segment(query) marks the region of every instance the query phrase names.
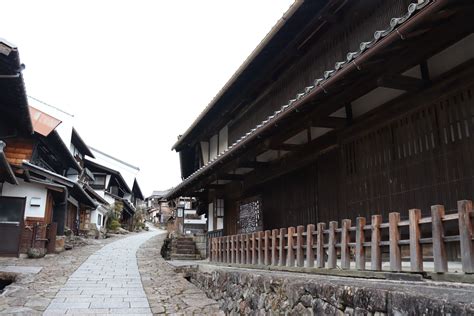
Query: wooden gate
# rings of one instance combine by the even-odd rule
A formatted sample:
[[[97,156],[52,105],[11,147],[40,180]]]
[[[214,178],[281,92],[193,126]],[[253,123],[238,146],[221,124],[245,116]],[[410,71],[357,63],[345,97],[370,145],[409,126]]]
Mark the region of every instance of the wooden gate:
[[[1,196],[0,201],[0,256],[18,256],[19,252],[21,231],[22,231],[24,223],[24,214],[26,198],[10,197],[5,197]]]

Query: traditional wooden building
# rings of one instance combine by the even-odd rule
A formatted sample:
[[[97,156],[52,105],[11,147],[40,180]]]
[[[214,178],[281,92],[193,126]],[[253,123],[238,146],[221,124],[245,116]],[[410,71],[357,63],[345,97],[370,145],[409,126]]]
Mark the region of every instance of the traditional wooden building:
[[[208,214],[208,228],[210,236],[229,235],[301,225],[381,214],[386,218],[390,211],[400,212],[402,218],[408,218],[408,208],[419,208],[425,216],[433,204],[444,204],[448,210],[456,208],[456,200],[474,198],[474,166],[471,158],[474,146],[474,34],[474,3],[470,1],[423,0],[365,1],[330,0],[326,1],[296,1],[173,147],[179,154],[183,181],[167,195],[168,200],[179,196],[194,196],[201,201],[200,212]]]

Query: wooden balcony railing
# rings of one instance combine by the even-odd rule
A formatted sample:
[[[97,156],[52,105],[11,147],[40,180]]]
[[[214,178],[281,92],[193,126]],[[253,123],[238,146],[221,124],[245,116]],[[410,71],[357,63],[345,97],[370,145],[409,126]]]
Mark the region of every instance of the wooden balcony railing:
[[[400,220],[400,213],[394,212],[389,214],[389,221],[384,223],[381,215],[373,215],[369,225],[364,217],[358,217],[354,227],[349,219],[343,219],[340,228],[336,221],[331,221],[328,226],[324,223],[270,230],[238,235],[211,238],[210,261],[231,264],[285,266],[290,267],[310,267],[334,269],[339,267],[345,270],[366,270],[369,262],[372,271],[382,271],[383,258],[389,266],[384,271],[402,272],[402,247],[409,248],[410,272],[424,272],[424,262],[432,261],[434,273],[448,273],[448,258],[446,252],[446,244],[458,243],[463,273],[474,273],[474,257],[473,230],[474,216],[471,200],[458,201],[458,212],[446,215],[443,205],[435,205],[431,207],[431,216],[422,218],[420,209],[410,209],[408,220]],[[450,231],[457,234],[445,235],[445,226],[450,222]],[[389,249],[388,259],[382,256],[382,249]],[[423,247],[431,248],[429,257],[423,253]],[[407,234],[402,234],[401,230],[407,230]],[[408,236],[408,239],[401,239],[401,236]],[[370,256],[370,262],[366,259]]]

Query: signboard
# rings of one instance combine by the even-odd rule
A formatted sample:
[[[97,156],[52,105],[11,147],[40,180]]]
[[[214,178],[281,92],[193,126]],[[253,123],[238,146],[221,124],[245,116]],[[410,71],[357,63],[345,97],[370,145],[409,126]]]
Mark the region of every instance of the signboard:
[[[35,132],[40,134],[46,137],[61,123],[61,121],[35,108],[31,106],[29,106],[30,115],[34,131]]]
[[[263,222],[261,202],[260,198],[257,197],[255,198],[248,199],[240,203],[239,210],[239,233],[245,234],[259,231],[263,230]]]

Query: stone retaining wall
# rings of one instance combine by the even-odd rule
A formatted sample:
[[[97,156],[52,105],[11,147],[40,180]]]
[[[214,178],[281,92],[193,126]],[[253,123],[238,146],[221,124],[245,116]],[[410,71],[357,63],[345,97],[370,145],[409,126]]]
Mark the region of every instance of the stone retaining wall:
[[[436,284],[427,285],[421,282],[418,289],[416,284],[407,288],[407,284],[393,282],[361,280],[346,278],[339,278],[336,282],[334,277],[314,276],[310,275],[306,277],[299,274],[283,274],[244,270],[240,271],[227,269],[209,269],[204,272],[201,268],[188,271],[188,279],[194,284],[205,291],[209,297],[218,301],[222,310],[230,315],[247,314],[265,315],[272,314],[309,315],[441,315],[449,314],[454,315],[470,315],[474,313],[474,305],[472,301],[472,287],[467,286],[457,294],[453,292],[455,299],[451,299],[449,291],[453,290],[442,285]]]

